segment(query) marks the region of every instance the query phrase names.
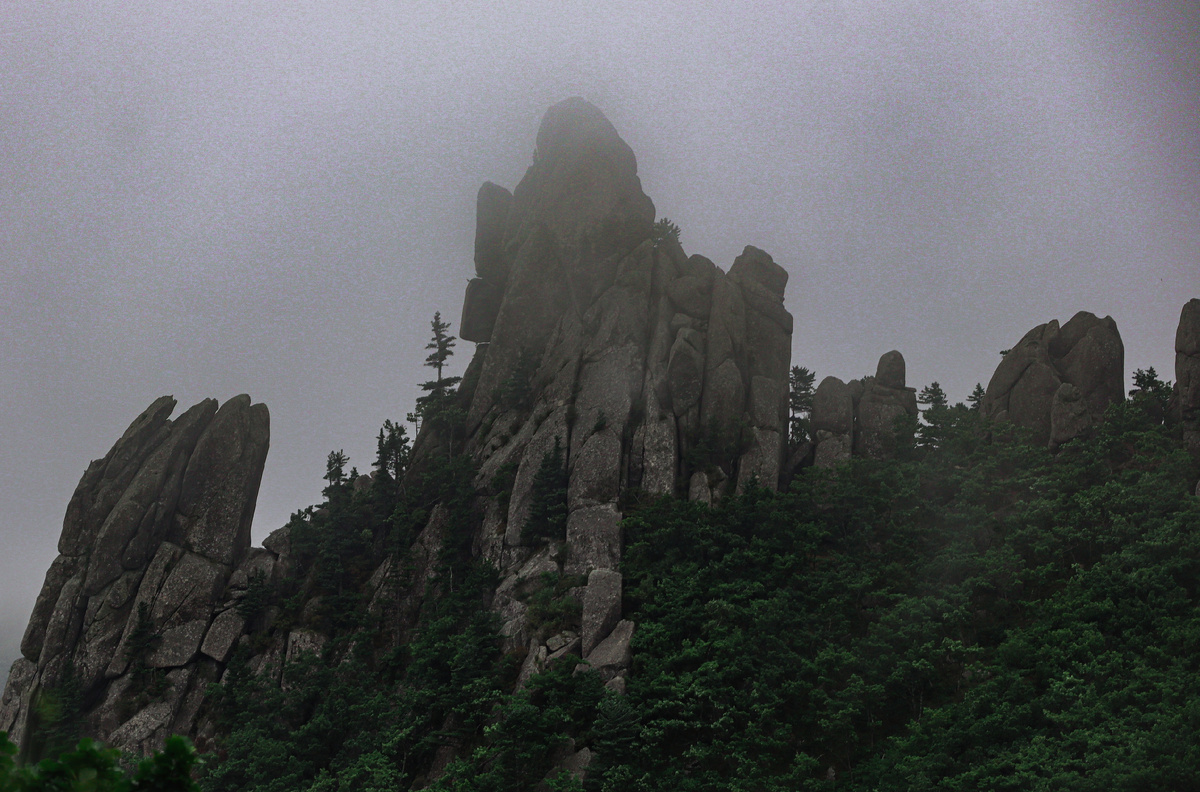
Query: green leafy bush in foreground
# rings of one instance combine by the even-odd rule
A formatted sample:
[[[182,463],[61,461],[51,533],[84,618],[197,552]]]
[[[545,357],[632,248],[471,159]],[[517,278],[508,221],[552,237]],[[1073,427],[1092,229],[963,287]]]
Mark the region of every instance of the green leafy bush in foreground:
[[[198,756],[189,741],[179,735],[169,738],[161,752],[140,761],[131,773],[121,768],[121,753],[114,749],[107,749],[89,739],[83,739],[73,751],[64,752],[56,759],[47,759],[29,767],[17,767],[13,758],[17,751],[4,732],[0,732],[0,789],[4,792],[149,792],[198,792],[199,788],[190,776],[198,760]]]

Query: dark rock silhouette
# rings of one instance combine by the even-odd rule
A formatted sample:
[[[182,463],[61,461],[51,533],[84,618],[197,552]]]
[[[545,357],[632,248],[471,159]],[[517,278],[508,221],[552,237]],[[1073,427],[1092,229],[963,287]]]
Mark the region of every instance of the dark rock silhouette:
[[[845,383],[834,377],[826,377],[815,390],[811,420],[816,447],[813,465],[826,468],[843,463],[854,456],[876,459],[890,458],[896,451],[898,418],[906,417],[915,420],[918,414],[915,390],[905,386],[906,368],[904,359],[900,352],[892,350],[880,357],[875,376]]]
[[[753,482],[777,488],[785,455],[792,318],[782,304],[788,274],[765,252],[748,245],[726,273],[701,255],[688,256],[674,238],[654,234],[655,207],[641,189],[634,154],[599,110],[579,98],[550,107],[539,130],[534,161],[510,199],[504,189],[488,183],[479,191],[476,239],[476,278],[467,287],[460,336],[481,343],[471,366],[479,376],[462,390],[468,400],[468,450],[481,461],[481,488],[506,466],[518,466],[507,511],[485,504],[485,552],[507,578],[495,602],[513,646],[525,644],[524,605],[506,593],[535,569],[590,576],[581,597],[586,611],[582,649],[586,659],[603,644],[620,617],[621,496],[633,489],[655,494],[679,493],[709,502]],[[561,553],[527,547],[520,532],[530,512],[535,474],[558,440],[564,450],[568,476],[566,537]],[[536,371],[527,405],[505,403],[502,386],[522,360],[531,360]],[[553,652],[545,645],[530,647],[528,674],[534,673]],[[605,675],[619,675],[607,660]]]
[[[981,405],[985,415],[996,420],[1006,420],[1031,431],[1036,442],[1047,444],[1054,448],[1086,431],[1101,419],[1108,404],[1124,399],[1124,349],[1115,321],[1110,317],[1101,318],[1082,310],[1063,326],[1055,320],[1032,329],[1007,353],[991,378]]]
[[[1200,298],[1188,300],[1182,310],[1175,340],[1175,369],[1176,379],[1171,413],[1182,422],[1185,442],[1194,454],[1200,455]]]

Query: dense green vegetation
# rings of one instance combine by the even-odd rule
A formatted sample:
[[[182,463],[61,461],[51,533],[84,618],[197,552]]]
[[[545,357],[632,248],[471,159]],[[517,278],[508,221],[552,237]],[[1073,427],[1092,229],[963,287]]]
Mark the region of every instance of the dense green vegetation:
[[[9,792],[191,792],[200,790],[190,775],[199,758],[190,743],[184,738],[177,736],[168,739],[162,751],[127,768],[122,767],[120,751],[103,748],[89,739],[81,740],[75,749],[66,751],[55,759],[46,759],[32,766],[18,767],[13,758],[17,751],[4,732],[0,732],[0,791]]]
[[[470,548],[479,518],[472,466],[464,457],[436,457],[405,490],[400,484],[408,446],[381,433],[379,472],[370,486],[357,486],[332,459],[325,503],[294,518],[293,541],[301,559],[290,587],[256,609],[280,608],[278,625],[312,623],[334,636],[321,651],[284,668],[282,688],[251,672],[242,653],[210,700],[226,735],[201,780],[207,790],[647,790],[1200,789],[1200,500],[1192,493],[1200,470],[1162,419],[1170,392],[1149,372],[1140,372],[1132,399],[1111,407],[1099,430],[1052,453],[1029,444],[1011,427],[990,426],[973,406],[949,405],[936,383],[922,391],[923,417],[893,461],[856,460],[836,470],[805,469],[786,494],[755,490],[710,507],[671,498],[630,502],[624,523],[625,617],[635,621],[634,664],[624,697],[605,689],[598,676],[559,662],[512,694],[522,653],[503,656],[487,598],[497,578]],[[411,615],[383,625],[367,617],[365,581],[385,553],[410,570],[412,541],[435,507],[443,510],[445,528],[430,593]],[[557,534],[561,460],[551,453],[544,467],[546,507],[533,535]],[[575,582],[548,581],[529,601],[546,620],[571,621],[560,595]],[[585,782],[554,768],[585,746],[594,755]],[[302,617],[298,603],[320,596],[321,606]]]

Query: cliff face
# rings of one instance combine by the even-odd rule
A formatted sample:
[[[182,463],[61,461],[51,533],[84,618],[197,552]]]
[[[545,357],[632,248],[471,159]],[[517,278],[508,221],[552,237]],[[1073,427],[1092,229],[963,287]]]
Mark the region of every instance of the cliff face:
[[[538,570],[590,576],[582,596],[585,615],[581,640],[585,658],[619,622],[622,499],[635,493],[678,494],[709,502],[754,480],[772,489],[778,485],[785,452],[792,318],[782,304],[788,274],[763,251],[747,246],[726,273],[701,255],[687,255],[673,234],[654,224],[654,206],[641,190],[634,155],[597,108],[574,98],[550,108],[539,131],[534,163],[512,194],[489,182],[479,191],[475,262],[477,276],[467,287],[460,334],[479,345],[462,390],[467,405],[467,448],[481,463],[478,485],[485,488],[503,469],[517,468],[507,509],[490,502],[480,541],[482,552],[512,580]],[[557,443],[563,450],[568,479],[565,545],[535,550],[521,534],[530,514],[536,474]],[[496,607],[508,616],[504,630],[513,642],[525,642],[521,604],[503,593]],[[533,375],[527,392],[513,400],[505,383],[519,370]],[[544,656],[543,646],[530,645],[530,657]]]
[[[904,358],[896,350],[882,355],[875,376],[844,383],[830,376],[816,389],[811,420],[815,447],[805,444],[785,462],[792,318],[782,305],[788,274],[763,251],[747,246],[725,272],[703,256],[687,254],[642,191],[633,154],[599,110],[575,98],[550,108],[538,133],[535,160],[514,192],[489,183],[478,191],[474,278],[466,289],[460,336],[478,345],[456,397],[466,425],[447,438],[427,426],[415,443],[413,468],[399,486],[418,485],[421,460],[448,451],[468,454],[478,470],[468,505],[422,504],[400,551],[385,552],[384,530],[349,526],[370,550],[352,583],[384,645],[393,648],[409,636],[424,602],[443,585],[435,570],[451,533],[468,528],[471,556],[489,561],[501,577],[487,604],[499,617],[505,650],[525,658],[516,685],[568,655],[585,659],[611,690],[623,691],[636,627],[622,612],[622,513],[642,495],[673,495],[711,504],[753,482],[774,489],[803,461],[829,467],[857,456],[880,459],[894,452],[896,419],[917,417],[916,391],[906,385]],[[202,708],[207,685],[222,678],[237,645],[251,672],[282,685],[282,665],[301,652],[339,645],[321,612],[313,566],[283,527],[252,549],[248,533],[269,440],[268,410],[241,395],[219,407],[210,399],[169,420],[175,401],[164,396],[139,416],[104,459],[91,463],[67,509],[60,543],[0,703],[0,725],[27,754],[37,751],[40,703],[73,690],[83,733],[137,753],[157,748],[170,733],[190,734],[205,751],[216,727]],[[1113,320],[1082,312],[1061,328],[1055,321],[1031,330],[1000,363],[981,406],[988,416],[1030,428],[1041,442],[1057,445],[1088,429],[1108,403],[1123,397],[1123,348]],[[1177,339],[1177,385],[1172,413],[1195,443],[1200,410],[1200,299],[1185,305]],[[577,624],[551,635],[531,617],[529,601],[548,576],[579,611]],[[547,476],[562,495],[555,531],[530,532],[531,517],[545,518]],[[295,614],[239,605],[286,589]],[[328,527],[321,510],[296,516],[315,532]],[[445,766],[455,747],[446,744],[429,772]],[[373,484],[364,477],[346,486],[363,495]],[[586,765],[585,749],[562,763]]]
[[[169,421],[176,400],[166,396],[155,401],[133,423],[105,457],[90,463],[68,506],[58,547],[60,554],[49,570],[22,642],[22,657],[13,665],[0,706],[0,728],[26,750],[37,747],[40,701],[69,694],[77,699],[83,733],[99,736],[118,747],[140,753],[159,746],[168,734],[189,731],[208,682],[216,681],[220,666],[240,632],[229,630],[230,612],[223,596],[232,577],[261,560],[250,548],[250,528],[269,441],[269,417],[266,407],[240,395],[221,406],[207,399]],[[152,668],[166,687],[151,703],[138,697]]]
[[[1008,420],[1031,431],[1036,441],[1054,448],[1086,431],[1101,419],[1108,404],[1124,399],[1124,349],[1115,321],[1110,317],[1101,318],[1082,310],[1062,326],[1055,320],[1032,329],[1008,352],[990,380],[981,406],[986,416],[999,420]]]

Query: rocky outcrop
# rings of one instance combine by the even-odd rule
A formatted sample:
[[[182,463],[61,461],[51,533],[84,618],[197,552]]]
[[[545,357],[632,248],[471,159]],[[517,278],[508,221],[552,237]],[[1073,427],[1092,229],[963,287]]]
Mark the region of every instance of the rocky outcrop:
[[[752,483],[777,487],[785,455],[792,319],[782,302],[788,274],[765,252],[748,245],[725,272],[703,256],[687,254],[672,235],[654,231],[655,207],[641,189],[634,154],[599,110],[579,98],[550,107],[538,133],[535,160],[511,195],[501,187],[485,183],[477,198],[476,278],[468,285],[460,336],[480,343],[471,366],[479,375],[461,389],[467,401],[467,449],[481,462],[479,488],[487,488],[501,471],[517,468],[505,511],[484,503],[485,524],[479,544],[507,577],[494,602],[515,645],[530,636],[519,600],[511,596],[531,559],[547,556],[521,536],[533,502],[535,475],[557,442],[563,450],[568,481],[566,531],[554,556],[555,572],[582,579],[583,654],[598,650],[620,619],[621,500],[629,493],[680,494],[709,502]],[[506,382],[524,361],[534,373],[522,404],[507,397]],[[545,645],[530,648],[531,670]]]
[[[1175,341],[1175,369],[1176,379],[1171,413],[1182,423],[1184,441],[1193,454],[1200,455],[1200,299],[1190,299],[1182,309]]]
[[[829,467],[846,462],[853,456],[884,460],[896,452],[898,421],[905,417],[916,421],[918,411],[915,390],[905,386],[906,370],[904,357],[894,350],[884,354],[879,360],[875,376],[845,383],[834,377],[826,377],[815,390],[811,418],[815,445],[814,466]]]
[[[1099,318],[1088,312],[1080,312],[1062,326],[1055,320],[1032,329],[1006,354],[990,380],[980,407],[988,418],[1001,421],[1009,421],[1030,431],[1035,442],[1048,445],[1053,449],[1084,432],[1101,419],[1107,405],[1124,399],[1124,349],[1116,324],[1111,317]]]
[[[162,396],[138,417],[104,458],[90,463],[67,508],[56,559],[47,574],[22,642],[22,658],[13,666],[0,707],[0,727],[25,751],[36,750],[39,700],[69,686],[77,690],[84,707],[77,715],[85,733],[102,736],[117,747],[141,753],[159,747],[169,733],[190,733],[205,687],[219,677],[220,667],[241,632],[242,621],[224,595],[232,577],[262,563],[250,550],[250,526],[269,442],[268,408],[242,395],[221,405],[206,399],[170,421],[176,400]],[[160,680],[153,695],[143,690],[143,679],[156,672]]]

